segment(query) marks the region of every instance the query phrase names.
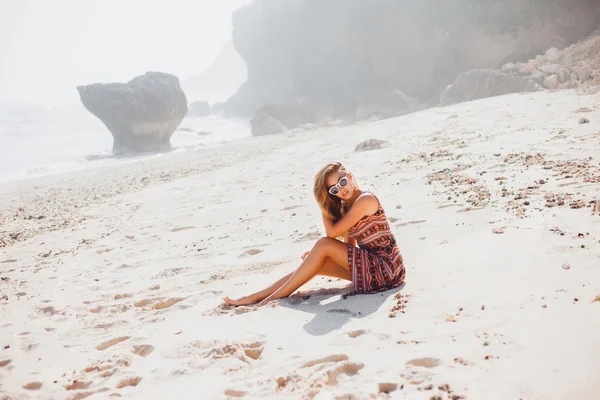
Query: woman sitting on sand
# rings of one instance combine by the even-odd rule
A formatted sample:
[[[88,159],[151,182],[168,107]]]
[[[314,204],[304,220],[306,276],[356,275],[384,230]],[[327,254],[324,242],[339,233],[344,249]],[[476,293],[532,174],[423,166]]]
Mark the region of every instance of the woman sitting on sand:
[[[392,233],[385,213],[376,196],[359,188],[353,175],[347,172],[340,162],[326,164],[315,176],[313,192],[322,212],[322,218],[327,236],[318,240],[310,252],[304,253],[302,264],[293,272],[285,276],[265,289],[245,297],[233,300],[228,297],[224,298],[225,303],[236,306],[258,303],[262,306],[270,301],[289,296],[316,275],[320,275],[344,279],[353,282],[356,293],[369,293],[391,289],[403,283],[405,278],[405,269],[402,256]],[[337,240],[340,236],[344,236],[344,242]]]

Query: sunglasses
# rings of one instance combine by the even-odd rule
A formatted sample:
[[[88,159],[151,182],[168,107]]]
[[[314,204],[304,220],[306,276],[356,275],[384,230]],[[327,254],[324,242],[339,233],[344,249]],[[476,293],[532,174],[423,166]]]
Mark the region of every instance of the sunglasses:
[[[345,187],[348,183],[348,178],[347,174],[340,178],[336,184],[329,188],[328,192],[332,195],[337,195],[340,191],[341,188]]]

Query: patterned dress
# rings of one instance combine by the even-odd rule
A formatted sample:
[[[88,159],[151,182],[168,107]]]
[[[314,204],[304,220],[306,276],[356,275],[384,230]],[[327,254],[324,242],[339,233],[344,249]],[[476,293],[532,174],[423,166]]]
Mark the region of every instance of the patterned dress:
[[[391,289],[402,284],[405,279],[405,268],[401,254],[395,238],[390,229],[389,222],[378,198],[379,208],[374,214],[365,216],[349,229],[348,234],[351,238],[355,238],[359,247],[348,246],[348,261],[352,275],[352,279],[356,293],[372,293]]]

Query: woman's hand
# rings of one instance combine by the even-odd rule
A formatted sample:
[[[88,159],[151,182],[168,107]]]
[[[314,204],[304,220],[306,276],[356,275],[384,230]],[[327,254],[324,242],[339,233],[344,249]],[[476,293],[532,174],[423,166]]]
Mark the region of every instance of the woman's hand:
[[[302,256],[302,260],[305,260],[308,255],[310,252],[311,251],[306,251]]]

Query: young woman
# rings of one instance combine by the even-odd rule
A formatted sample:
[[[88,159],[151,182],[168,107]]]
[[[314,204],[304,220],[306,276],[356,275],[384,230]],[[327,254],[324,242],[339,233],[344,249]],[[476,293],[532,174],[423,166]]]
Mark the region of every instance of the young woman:
[[[384,210],[376,196],[369,192],[360,189],[353,174],[348,172],[340,162],[326,164],[315,176],[314,187],[314,195],[322,211],[322,217],[327,237],[319,239],[311,250],[302,256],[303,261],[297,269],[263,290],[235,300],[225,297],[224,302],[234,306],[247,305],[257,303],[263,305],[271,301],[288,296],[315,276],[320,275],[344,279],[353,282],[356,293],[369,293],[391,289],[403,283],[405,278],[405,269],[402,256],[392,233]],[[335,238],[344,237],[344,242]]]

